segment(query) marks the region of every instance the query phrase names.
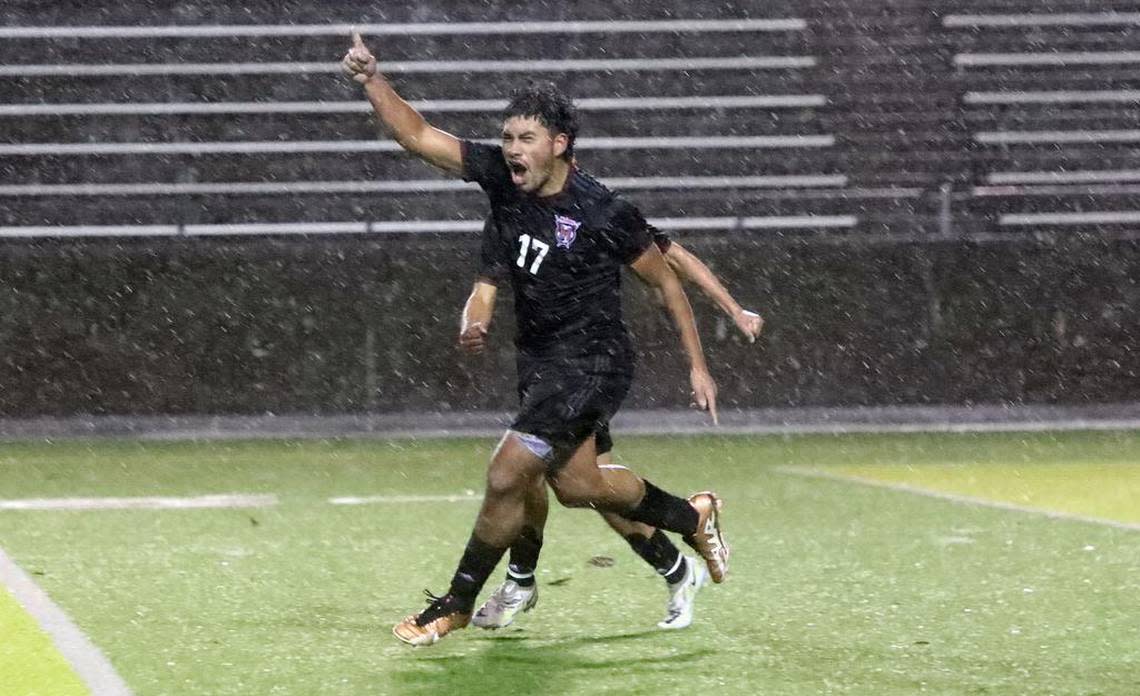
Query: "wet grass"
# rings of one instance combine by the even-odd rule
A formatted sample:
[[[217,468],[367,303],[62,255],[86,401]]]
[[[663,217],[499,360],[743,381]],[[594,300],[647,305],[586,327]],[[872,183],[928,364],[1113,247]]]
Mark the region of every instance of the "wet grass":
[[[491,440],[0,443],[0,498],[275,493],[281,503],[260,509],[66,512],[0,511],[0,546],[15,558],[100,646],[137,694],[685,694],[714,687],[719,694],[1051,694],[1131,696],[1140,692],[1140,627],[1134,611],[1140,585],[1140,532],[970,505],[787,473],[784,467],[870,467],[990,473],[1003,466],[1087,464],[1130,472],[1140,458],[1140,436],[1134,433],[765,437],[618,438],[618,459],[679,494],[712,486],[726,498],[725,525],[735,551],[730,581],[702,592],[695,626],[671,634],[654,629],[666,597],[662,583],[593,513],[553,508],[539,576],[541,603],[514,626],[501,632],[463,631],[431,648],[410,650],[390,637],[390,625],[420,605],[423,589],[444,590],[478,509],[474,501],[333,506],[332,496],[461,494],[479,490]],[[617,559],[608,569],[587,562],[597,554]],[[1075,472],[1049,480],[1063,492]],[[1086,499],[1089,487],[1072,485]]]

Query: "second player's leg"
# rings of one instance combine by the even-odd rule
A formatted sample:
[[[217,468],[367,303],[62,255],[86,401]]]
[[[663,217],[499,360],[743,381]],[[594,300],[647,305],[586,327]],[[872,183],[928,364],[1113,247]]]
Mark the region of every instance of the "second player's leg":
[[[602,469],[597,464],[595,439],[592,434],[567,456],[562,454],[561,461],[556,461],[548,474],[547,479],[560,503],[568,507],[588,507],[602,511],[620,513],[633,509],[645,495],[645,485],[641,478],[624,468]]]
[[[649,538],[657,531],[654,527],[644,523],[629,520],[615,513],[601,511],[601,515],[608,525],[617,533],[627,539],[633,535]],[[599,431],[597,438],[597,447],[598,451],[596,461],[599,468],[603,469],[626,468],[613,464],[612,447],[607,425],[605,431]],[[603,442],[605,442],[605,449],[603,449]]]
[[[694,605],[697,594],[709,577],[705,568],[696,561],[683,555],[674,543],[661,531],[645,523],[633,521],[615,513],[601,512],[601,516],[610,527],[625,539],[633,551],[665,580],[668,591],[668,598],[664,618],[657,624],[662,629],[680,629],[691,625],[694,615]],[[598,455],[598,466],[603,469],[622,468],[612,462],[612,441],[607,428],[598,433],[598,439],[606,449]]]
[[[687,541],[705,560],[714,583],[723,581],[727,567],[728,551],[720,532],[718,517],[719,500],[712,493],[700,493],[687,500],[668,493],[623,467],[601,468],[597,465],[594,437],[590,436],[564,460],[556,457],[547,477],[560,502],[569,507],[591,507],[600,511],[615,513],[631,521],[684,535]]]

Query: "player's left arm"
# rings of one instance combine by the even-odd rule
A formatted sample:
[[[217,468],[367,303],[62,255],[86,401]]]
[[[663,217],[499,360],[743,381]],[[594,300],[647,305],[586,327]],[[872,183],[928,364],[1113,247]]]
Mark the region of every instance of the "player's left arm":
[[[713,419],[714,424],[718,423],[716,404],[716,385],[708,369],[690,304],[677,276],[672,270],[655,244],[650,244],[630,265],[631,269],[646,283],[660,292],[674,324],[680,334],[681,342],[690,364],[690,378],[695,404],[703,410],[708,410]]]
[[[764,322],[763,318],[757,313],[744,309],[724,286],[713,272],[702,260],[673,240],[669,244],[664,254],[666,262],[680,278],[696,284],[704,294],[720,307],[723,312],[730,317],[741,332],[750,342],[754,342],[761,332]]]

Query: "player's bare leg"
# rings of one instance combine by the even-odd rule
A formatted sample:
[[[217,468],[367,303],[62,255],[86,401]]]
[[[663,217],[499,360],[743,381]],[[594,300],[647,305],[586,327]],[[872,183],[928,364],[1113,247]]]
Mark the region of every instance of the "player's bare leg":
[[[687,541],[699,551],[700,530],[708,526],[709,516],[698,507],[707,493],[688,501],[672,496],[633,474],[627,468],[605,463],[599,466],[593,436],[580,445],[565,461],[552,467],[547,479],[562,504],[571,507],[592,507],[600,511],[613,528],[627,539],[636,552],[666,577],[670,590],[665,619],[658,625],[663,628],[683,628],[691,624],[693,603],[696,595],[708,576],[705,570],[682,555],[661,531],[646,523],[628,519],[627,515],[641,515],[673,525],[672,531],[686,534]],[[541,533],[549,509],[545,487],[534,485],[525,494],[523,530],[530,530],[532,542],[519,536],[512,546],[512,567],[506,580],[476,613],[475,624],[485,629],[509,626],[517,614],[531,609],[537,600],[533,574],[541,544]],[[721,570],[722,580],[725,559],[718,550],[727,548],[720,542],[709,555]],[[714,519],[713,523],[720,541],[718,522]]]
[[[494,453],[488,470],[483,502],[474,529],[475,535],[488,543],[505,548],[517,537],[526,520],[526,501],[535,486],[541,484],[547,463],[527,447],[516,432],[508,432],[501,440]]]
[[[518,614],[527,612],[537,604],[538,592],[535,573],[542,544],[543,532],[549,509],[548,493],[545,478],[539,477],[528,489],[525,500],[525,518],[521,532],[510,548],[507,576],[475,613],[471,622],[478,627],[488,629],[502,628],[511,625]]]
[[[540,481],[529,490],[526,500],[526,518],[521,534],[510,547],[510,561],[505,579],[473,616],[472,623],[478,627],[493,629],[509,626],[519,613],[529,611],[537,603],[537,587],[534,576],[542,541],[542,534],[549,508],[546,482]],[[691,624],[696,593],[707,579],[707,572],[692,559],[685,557],[664,533],[646,524],[629,520],[615,513],[602,512],[602,516],[611,527],[626,540],[634,551],[665,579],[669,593],[665,617],[659,624],[662,628],[682,628]],[[603,469],[620,468],[613,464],[611,454],[607,451],[596,458],[598,466]]]
[[[414,645],[431,645],[451,631],[464,627],[469,623],[477,594],[507,548],[519,534],[525,519],[525,500],[536,480],[540,480],[545,469],[545,461],[529,449],[516,433],[508,432],[499,443],[488,469],[484,498],[474,529],[447,593],[439,597],[429,594],[431,601],[425,610],[407,617],[393,628],[394,635],[402,641]]]

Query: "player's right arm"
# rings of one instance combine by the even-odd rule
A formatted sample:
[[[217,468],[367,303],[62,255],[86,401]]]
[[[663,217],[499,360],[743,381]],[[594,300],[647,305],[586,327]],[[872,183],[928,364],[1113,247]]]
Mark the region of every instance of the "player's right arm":
[[[460,140],[454,136],[430,125],[419,112],[398,95],[384,76],[378,71],[375,57],[365,45],[359,33],[354,33],[352,46],[342,60],[342,68],[346,75],[362,86],[378,118],[403,148],[427,162],[450,173],[463,174],[462,152]]]
[[[484,352],[486,345],[486,337],[491,323],[497,290],[496,285],[477,279],[463,309],[460,328],[459,343],[460,348],[469,354],[478,354]]]
[[[498,285],[506,281],[509,274],[508,267],[509,257],[505,256],[499,229],[493,216],[489,216],[485,221],[481,235],[480,269],[468,299],[464,306],[460,325],[459,346],[463,351],[473,354],[482,353],[486,347],[486,338],[492,319]]]

